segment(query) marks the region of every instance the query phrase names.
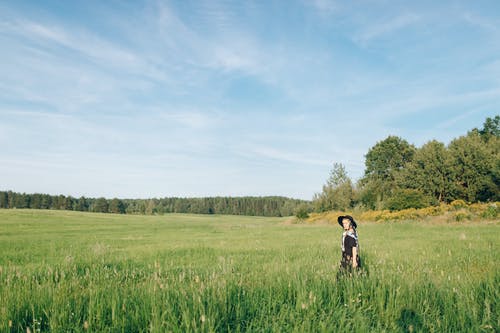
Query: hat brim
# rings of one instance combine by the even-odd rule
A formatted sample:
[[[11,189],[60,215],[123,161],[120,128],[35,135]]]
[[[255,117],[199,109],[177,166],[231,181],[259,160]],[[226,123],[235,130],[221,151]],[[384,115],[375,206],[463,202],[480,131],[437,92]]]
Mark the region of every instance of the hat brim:
[[[346,216],[339,216],[337,220],[338,220],[338,224],[343,227],[343,222],[342,224],[343,219],[347,219],[351,221],[352,226],[355,228],[357,228],[357,224],[352,216],[348,215],[344,215]]]

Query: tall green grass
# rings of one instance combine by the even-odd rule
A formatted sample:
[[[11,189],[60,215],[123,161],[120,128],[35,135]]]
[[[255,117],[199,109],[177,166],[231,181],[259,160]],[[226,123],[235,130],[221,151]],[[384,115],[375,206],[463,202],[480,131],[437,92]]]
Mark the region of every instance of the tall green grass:
[[[366,269],[364,273],[350,278],[337,278],[341,228],[330,225],[289,225],[279,218],[181,215],[151,216],[127,216],[54,211],[0,210],[0,332],[7,332],[132,332],[388,332],[493,332],[499,329],[499,304],[500,292],[499,245],[500,231],[498,223],[439,225],[424,223],[360,224],[359,230],[362,255]]]

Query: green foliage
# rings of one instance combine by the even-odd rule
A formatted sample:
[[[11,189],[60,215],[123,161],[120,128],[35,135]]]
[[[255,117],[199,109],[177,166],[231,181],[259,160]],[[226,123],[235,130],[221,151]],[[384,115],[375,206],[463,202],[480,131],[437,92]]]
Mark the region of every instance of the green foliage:
[[[413,189],[417,190],[433,198],[440,203],[445,202],[451,198],[451,191],[450,158],[448,153],[444,144],[434,140],[425,144],[420,148],[416,150],[415,154],[412,161],[408,162],[398,175],[397,180],[400,188]]]
[[[308,218],[311,211],[311,209],[309,205],[305,204],[302,204],[298,206],[295,211],[295,217],[300,220],[303,220]]]
[[[124,214],[125,212],[125,205],[122,200],[115,198],[111,200],[111,201],[109,204],[109,212],[112,213]]]
[[[500,116],[493,118],[487,118],[481,131],[476,129],[463,136],[452,141],[447,147],[442,143],[432,140],[417,149],[401,138],[390,136],[370,149],[365,160],[366,168],[364,177],[358,182],[357,191],[354,195],[357,199],[366,209],[381,209],[385,207],[404,207],[409,206],[400,202],[395,203],[398,191],[408,189],[420,192],[430,199],[427,204],[447,203],[459,199],[469,202],[488,202],[500,200],[500,143],[499,130]],[[415,203],[414,206],[421,206]]]
[[[106,199],[102,197],[99,197],[95,202],[93,206],[93,212],[108,213],[108,209],[109,205]]]
[[[498,206],[495,204],[490,204],[486,210],[481,213],[481,217],[485,219],[496,219],[500,214],[500,206]]]
[[[309,201],[280,197],[219,197],[197,198],[183,198],[139,199],[121,199],[91,198],[81,197],[77,199],[70,196],[52,196],[45,194],[31,194],[0,191],[0,208],[23,208],[46,209],[69,210],[124,214],[143,214],[150,215],[170,213],[220,214],[233,215],[272,216],[291,216],[295,214],[296,207],[302,204],[309,204]]]
[[[456,200],[455,200],[450,203],[451,207],[455,210],[459,210],[459,209],[467,207],[467,203],[463,200],[460,199]]]
[[[390,136],[385,139],[377,143],[371,148],[365,156],[365,164],[366,168],[364,177],[360,181],[360,187],[370,189],[366,191],[361,192],[367,196],[361,196],[361,201],[365,202],[365,205],[373,207],[379,202],[384,201],[386,197],[391,196],[393,191],[397,188],[397,184],[396,179],[398,175],[407,163],[411,162],[415,153],[415,147],[403,139],[395,136]]]
[[[430,198],[423,193],[417,190],[411,189],[404,189],[395,191],[392,197],[388,198],[385,203],[385,208],[392,211],[413,208],[417,209],[427,207],[430,205]]]
[[[483,125],[483,127],[480,131],[479,129],[479,133],[485,140],[489,141],[488,140],[493,137],[500,138],[500,115],[496,115],[493,119],[488,117]]]
[[[75,201],[75,205],[73,206],[73,210],[80,211],[89,211],[90,204],[89,203],[87,199],[83,196],[76,200]],[[46,208],[45,206],[44,208]]]
[[[321,193],[315,195],[313,199],[313,204],[316,212],[322,212],[330,210],[345,210],[352,206],[354,197],[354,191],[352,183],[346,172],[344,165],[340,163],[334,163],[332,170],[330,171],[330,175],[325,185],[324,185]]]
[[[499,227],[492,224],[424,225],[413,223],[363,223],[358,226],[363,260],[370,274],[341,279],[336,278],[340,254],[339,241],[341,230],[337,225],[284,225],[282,218],[200,215],[137,216],[39,210],[0,210],[0,332],[58,332],[350,332],[495,332],[499,318],[498,308],[500,275]]]
[[[457,199],[463,199],[469,202],[496,200],[498,193],[498,184],[495,184],[494,174],[492,172],[497,164],[500,157],[499,153],[493,151],[490,146],[486,144],[477,133],[471,132],[469,135],[461,137],[452,141],[449,146],[450,160],[450,173],[453,197]]]
[[[347,172],[344,165],[341,163],[334,163],[328,179],[326,185],[326,186],[334,188],[341,186],[346,183],[350,182],[350,178],[348,177]]]
[[[459,222],[466,221],[464,220],[469,220],[471,219],[471,215],[463,211],[457,211],[454,216],[456,221]]]
[[[383,208],[382,196],[379,189],[381,188],[383,182],[380,180],[376,180],[376,179],[365,182],[363,182],[367,179],[362,179],[358,184],[358,190],[357,195],[361,204],[365,209],[376,210]]]
[[[7,192],[0,192],[0,208],[9,208],[8,200],[8,196]]]
[[[365,175],[368,179],[380,179],[388,181],[393,181],[396,173],[405,166],[405,164],[411,161],[415,152],[415,147],[403,139],[395,136],[390,136],[385,139],[377,143],[370,149],[366,155],[365,166],[366,164]]]

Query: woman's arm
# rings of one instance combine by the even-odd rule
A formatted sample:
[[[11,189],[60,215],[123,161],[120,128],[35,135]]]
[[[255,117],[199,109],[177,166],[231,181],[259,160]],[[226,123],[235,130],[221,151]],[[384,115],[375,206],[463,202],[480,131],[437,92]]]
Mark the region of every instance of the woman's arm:
[[[353,247],[352,250],[352,264],[355,269],[358,265],[357,260],[357,247]]]

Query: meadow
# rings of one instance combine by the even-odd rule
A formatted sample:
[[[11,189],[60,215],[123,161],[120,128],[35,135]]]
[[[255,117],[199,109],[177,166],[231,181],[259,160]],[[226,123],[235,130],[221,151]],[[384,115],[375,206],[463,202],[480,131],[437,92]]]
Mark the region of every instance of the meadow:
[[[364,273],[351,277],[336,277],[340,258],[340,227],[333,224],[293,224],[286,218],[204,215],[185,215],[139,216],[43,210],[0,210],[0,332],[469,332],[495,332],[499,331],[500,267],[500,221],[441,223],[408,221],[359,223],[359,233]]]

